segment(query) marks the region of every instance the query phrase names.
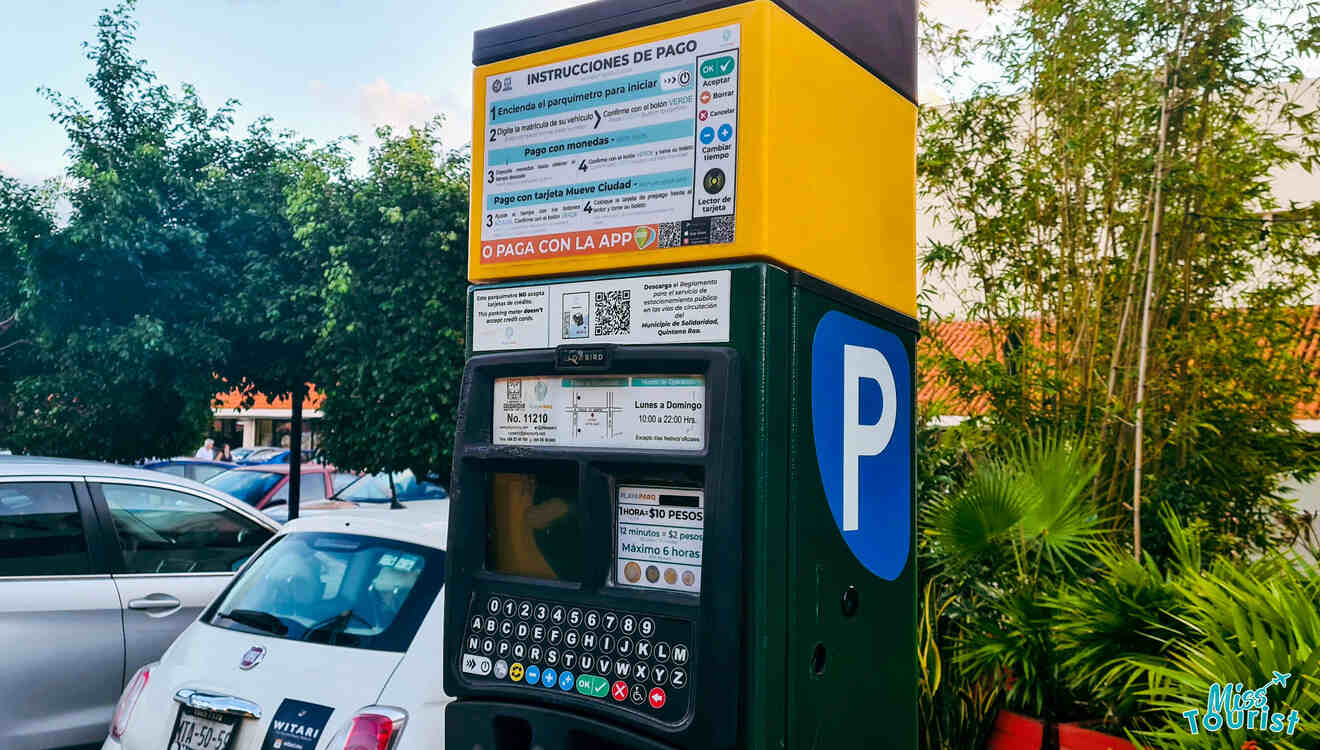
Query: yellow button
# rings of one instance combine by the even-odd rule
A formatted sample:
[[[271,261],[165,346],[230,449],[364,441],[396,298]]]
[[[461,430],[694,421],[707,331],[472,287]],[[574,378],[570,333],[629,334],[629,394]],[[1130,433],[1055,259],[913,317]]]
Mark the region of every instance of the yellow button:
[[[510,679],[515,682],[519,682],[523,679],[525,671],[524,666],[520,663],[515,663],[510,667],[509,674]]]

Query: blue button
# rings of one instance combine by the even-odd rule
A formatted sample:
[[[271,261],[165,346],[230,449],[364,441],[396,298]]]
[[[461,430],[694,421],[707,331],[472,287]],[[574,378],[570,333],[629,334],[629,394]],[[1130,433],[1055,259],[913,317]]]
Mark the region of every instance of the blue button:
[[[535,685],[539,682],[541,674],[539,667],[533,665],[526,668],[525,679],[527,683]]]
[[[575,676],[570,671],[565,671],[560,673],[558,685],[561,690],[568,692],[573,690],[575,685]]]
[[[700,139],[703,144],[709,144],[713,142],[715,138],[715,132],[713,128],[709,127],[704,127],[700,133]]]
[[[732,126],[728,124],[725,124],[719,127],[718,136],[721,142],[727,142],[733,136],[733,130]]]
[[[542,672],[541,684],[548,688],[552,688],[556,686],[558,676],[555,669],[548,667]]]

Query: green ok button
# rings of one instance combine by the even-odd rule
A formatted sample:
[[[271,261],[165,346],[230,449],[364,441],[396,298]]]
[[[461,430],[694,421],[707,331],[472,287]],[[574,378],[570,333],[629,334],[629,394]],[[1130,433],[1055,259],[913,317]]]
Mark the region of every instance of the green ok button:
[[[703,78],[711,78],[729,75],[732,73],[735,66],[735,61],[733,57],[729,56],[723,56],[705,61],[700,65],[700,73]]]
[[[576,683],[576,688],[579,693],[591,697],[604,697],[608,690],[609,685],[608,681],[601,677],[590,675],[580,675]]]

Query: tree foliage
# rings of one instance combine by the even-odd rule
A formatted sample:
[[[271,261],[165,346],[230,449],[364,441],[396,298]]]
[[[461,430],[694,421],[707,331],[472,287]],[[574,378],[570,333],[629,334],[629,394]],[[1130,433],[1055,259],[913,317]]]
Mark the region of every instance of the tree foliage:
[[[71,165],[60,196],[71,205],[67,223],[56,228],[45,214],[5,209],[6,237],[22,236],[17,253],[25,334],[31,341],[7,399],[12,420],[6,447],[27,452],[122,461],[192,451],[207,429],[213,394],[230,386],[276,398],[301,388],[314,374],[310,352],[322,326],[322,262],[297,241],[284,209],[287,197],[312,154],[310,145],[261,118],[242,134],[234,133],[232,100],[211,112],[189,85],[176,93],[158,82],[144,60],[134,58],[134,3],[125,2],[98,17],[96,43],[87,46],[92,105],[46,90],[70,144]],[[5,183],[5,206],[40,205],[30,196]]]
[[[225,342],[211,327],[215,312],[210,295],[214,279],[223,275],[221,260],[211,253],[196,219],[229,115],[228,108],[209,115],[192,89],[173,96],[131,52],[135,32],[129,3],[99,17],[97,40],[86,53],[94,68],[87,80],[96,100],[91,107],[47,90],[56,111],[51,117],[66,129],[72,162],[63,194],[72,207],[68,222],[46,241],[27,244],[24,313],[33,324],[33,347],[26,351],[28,372],[16,382],[14,398],[16,415],[12,448],[30,452],[125,460],[192,449],[207,420],[214,365],[225,355]]]
[[[464,352],[469,164],[466,155],[443,151],[437,137],[439,120],[399,135],[384,127],[377,132],[381,144],[371,150],[366,175],[354,176],[345,161],[328,156],[306,166],[288,207],[301,242],[312,252],[327,257],[325,321],[316,350],[326,399],[323,407],[324,453],[338,466],[371,472],[411,469],[419,476],[449,473]]]
[[[992,354],[967,361],[944,348],[929,364],[943,370],[966,398],[986,397],[991,410],[980,422],[1007,438],[1028,429],[1064,429],[1097,436],[1104,462],[1096,486],[1103,513],[1122,529],[1130,520],[1140,327],[1149,322],[1148,373],[1145,385],[1144,495],[1154,517],[1165,511],[1206,522],[1220,549],[1266,547],[1278,540],[1276,519],[1287,511],[1279,487],[1286,474],[1308,476],[1320,465],[1320,455],[1292,423],[1293,410],[1312,381],[1293,350],[1299,311],[1320,271],[1313,245],[1320,215],[1314,207],[1278,204],[1269,191],[1273,174],[1287,167],[1313,168],[1320,157],[1320,122],[1295,62],[1320,40],[1320,25],[1304,4],[1290,0],[1125,0],[1029,0],[1004,24],[983,39],[932,25],[924,41],[935,56],[960,62],[945,82],[968,96],[945,106],[923,108],[919,172],[923,189],[954,240],[930,242],[922,257],[924,271],[969,281],[974,292],[967,316],[986,323]],[[1150,321],[1141,316],[1152,247],[1154,267]],[[1158,552],[1166,548],[1167,536],[1157,523],[1144,542]]]

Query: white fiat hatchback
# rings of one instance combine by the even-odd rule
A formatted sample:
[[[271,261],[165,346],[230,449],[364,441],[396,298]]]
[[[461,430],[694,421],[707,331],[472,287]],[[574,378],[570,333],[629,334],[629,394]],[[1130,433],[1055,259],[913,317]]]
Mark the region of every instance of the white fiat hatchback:
[[[230,584],[157,661],[142,668],[126,686],[102,750],[408,750],[443,747],[443,712],[448,699],[441,686],[444,556],[448,501],[435,503],[434,512],[356,511],[303,518],[288,525],[252,557]]]

